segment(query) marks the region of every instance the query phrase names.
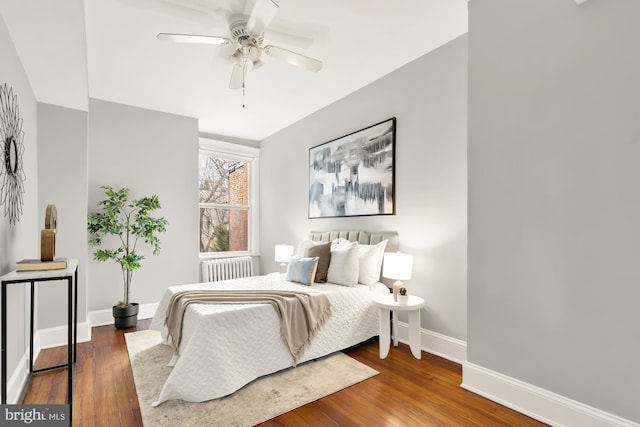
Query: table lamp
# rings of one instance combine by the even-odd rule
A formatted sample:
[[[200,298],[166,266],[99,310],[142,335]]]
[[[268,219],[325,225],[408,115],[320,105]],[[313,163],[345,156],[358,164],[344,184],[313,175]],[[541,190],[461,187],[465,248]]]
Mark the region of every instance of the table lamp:
[[[285,273],[286,271],[287,264],[293,254],[293,245],[286,245],[280,244],[275,246],[275,261],[280,263],[280,273]]]
[[[413,258],[412,255],[396,252],[397,253],[387,252],[384,255],[383,270],[382,275],[387,278],[397,280],[393,285],[393,291],[394,301],[397,301],[398,292],[401,287],[404,287],[404,283],[400,280],[411,280]]]

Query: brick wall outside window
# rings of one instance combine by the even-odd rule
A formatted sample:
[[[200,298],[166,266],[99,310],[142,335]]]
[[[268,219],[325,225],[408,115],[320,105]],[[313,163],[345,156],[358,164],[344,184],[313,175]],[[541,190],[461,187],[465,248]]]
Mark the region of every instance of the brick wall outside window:
[[[244,210],[234,210],[230,210],[229,227],[229,241],[230,251],[244,251],[248,250],[248,211]],[[249,203],[248,197],[249,193],[249,165],[245,163],[229,173],[229,201],[230,205],[242,205],[247,206]]]

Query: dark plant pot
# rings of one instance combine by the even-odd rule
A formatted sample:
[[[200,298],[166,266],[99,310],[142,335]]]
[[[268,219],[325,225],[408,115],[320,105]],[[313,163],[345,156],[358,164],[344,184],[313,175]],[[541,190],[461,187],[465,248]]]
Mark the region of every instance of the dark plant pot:
[[[138,303],[132,303],[128,306],[121,307],[113,306],[113,314],[115,327],[118,329],[125,329],[137,326],[137,316],[139,311],[139,307]]]

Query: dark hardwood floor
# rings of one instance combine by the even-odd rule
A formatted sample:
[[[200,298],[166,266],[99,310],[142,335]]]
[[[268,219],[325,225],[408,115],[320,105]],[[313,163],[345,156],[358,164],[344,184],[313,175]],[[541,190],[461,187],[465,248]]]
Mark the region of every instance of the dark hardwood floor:
[[[461,388],[461,365],[424,352],[421,360],[414,359],[408,347],[403,344],[391,349],[388,357],[382,361],[378,356],[378,340],[374,339],[344,352],[378,371],[379,375],[261,424],[262,427],[301,426],[543,426],[546,425]],[[136,329],[116,330],[112,325],[93,328],[92,342],[78,344],[78,348],[73,415],[73,426],[142,426],[136,393],[123,334],[131,331],[148,329],[150,320],[141,320]],[[66,370],[58,370],[34,375],[24,400],[25,404],[66,403]],[[42,351],[36,362],[37,368],[66,362],[66,346]]]

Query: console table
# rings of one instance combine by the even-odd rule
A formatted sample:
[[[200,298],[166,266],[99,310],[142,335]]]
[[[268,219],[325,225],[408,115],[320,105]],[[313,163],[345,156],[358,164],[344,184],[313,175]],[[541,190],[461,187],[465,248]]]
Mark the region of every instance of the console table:
[[[7,404],[7,314],[6,310],[7,300],[7,286],[13,284],[30,283],[30,332],[29,355],[29,382],[32,375],[41,372],[62,368],[68,368],[68,401],[70,408],[70,418],[72,414],[73,390],[74,369],[76,360],[77,340],[77,276],[78,260],[69,258],[66,269],[12,272],[0,277],[1,285],[2,311],[2,330],[1,334],[2,358],[1,372],[2,376],[1,403]],[[60,281],[67,280],[68,296],[68,324],[67,363],[55,366],[34,370],[33,363],[35,284],[41,282]]]

